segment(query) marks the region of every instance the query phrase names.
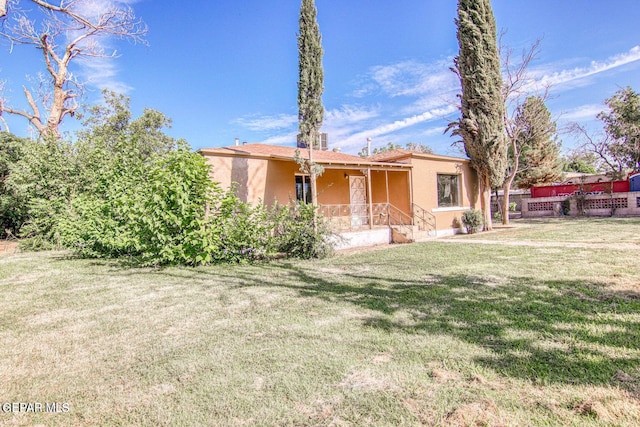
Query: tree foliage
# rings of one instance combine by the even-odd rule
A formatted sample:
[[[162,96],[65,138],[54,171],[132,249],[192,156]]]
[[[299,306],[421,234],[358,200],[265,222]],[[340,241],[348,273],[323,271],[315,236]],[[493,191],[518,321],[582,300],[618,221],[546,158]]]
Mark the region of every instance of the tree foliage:
[[[595,153],[582,150],[576,150],[562,158],[564,172],[572,172],[588,174],[596,174],[599,170],[599,164],[598,159]]]
[[[373,148],[371,155],[387,152],[393,151],[398,149],[402,149],[419,153],[433,154],[433,150],[428,146],[421,143],[416,143],[410,142],[403,146],[399,144],[396,144],[390,141],[386,145],[379,147]],[[369,155],[368,151],[368,147],[363,147],[358,154],[361,157],[366,157]]]
[[[301,139],[310,147],[317,147],[319,130],[322,125],[324,117],[324,109],[321,98],[324,90],[324,73],[322,63],[323,50],[321,42],[321,36],[317,20],[317,12],[314,0],[302,0],[299,21],[298,48],[299,60],[298,107],[299,131]]]
[[[485,229],[491,229],[491,221],[489,197],[491,188],[501,186],[504,180],[507,158],[507,148],[504,136],[504,103],[502,95],[502,80],[500,59],[498,52],[495,20],[489,0],[458,0],[457,35],[459,46],[459,54],[454,60],[455,70],[461,82],[461,117],[448,127],[453,130],[453,134],[461,137],[464,144],[465,151],[478,175],[481,194],[481,205],[485,216],[484,221]]]
[[[607,154],[614,158],[620,159],[621,163],[627,168],[633,170],[640,170],[640,95],[630,87],[627,87],[618,91],[611,97],[605,101],[610,111],[602,111],[597,117],[603,121],[605,130],[611,139],[607,146]]]
[[[16,235],[19,229],[26,219],[26,210],[19,194],[17,194],[4,183],[10,178],[12,167],[22,158],[26,141],[11,134],[4,132],[0,132],[0,238],[8,237],[7,234]]]
[[[519,167],[515,177],[515,182],[518,187],[527,189],[534,185],[542,185],[560,181],[562,177],[562,162],[559,156],[560,144],[557,139],[555,122],[551,119],[551,115],[542,98],[538,96],[529,96],[517,110],[515,122],[520,130],[517,136],[517,145],[519,149]]]
[[[321,36],[317,20],[317,12],[314,0],[302,0],[299,19],[298,49],[299,63],[298,98],[298,108],[299,136],[309,149],[307,160],[297,155],[296,160],[301,164],[301,171],[310,175],[312,198],[312,204],[317,207],[317,176],[321,175],[323,171],[322,167],[313,161],[313,152],[319,142],[319,133],[324,117],[324,108],[322,102],[322,96],[324,89],[324,74],[322,62],[323,52]]]
[[[67,248],[84,257],[123,258],[140,265],[186,264],[195,265],[223,262],[239,262],[266,258],[280,251],[286,251],[288,256],[314,257],[327,255],[331,249],[327,230],[321,226],[316,233],[305,206],[293,211],[286,207],[252,206],[239,200],[234,188],[224,191],[210,179],[210,168],[204,157],[191,151],[185,141],[175,141],[162,132],[162,126],[169,121],[160,113],[147,109],[140,118],[132,119],[126,98],[108,93],[106,105],[89,109],[83,130],[75,144],[60,139],[47,143],[28,141],[19,144],[20,152],[4,163],[11,163],[6,181],[8,193],[14,196],[10,203],[23,210],[24,220],[19,232],[27,247],[34,249]],[[12,148],[16,144],[0,139],[0,143]]]

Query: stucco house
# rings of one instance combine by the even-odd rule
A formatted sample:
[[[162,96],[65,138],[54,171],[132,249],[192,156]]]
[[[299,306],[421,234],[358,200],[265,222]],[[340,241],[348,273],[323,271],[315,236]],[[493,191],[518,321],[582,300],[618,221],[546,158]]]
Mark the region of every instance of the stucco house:
[[[318,203],[320,212],[333,229],[345,237],[348,246],[396,241],[411,241],[430,236],[456,233],[461,230],[460,218],[463,211],[474,207],[478,202],[477,176],[466,159],[414,152],[405,150],[397,150],[364,158],[334,151],[316,150],[313,154],[313,160],[324,167],[324,172],[317,180]],[[296,148],[261,144],[245,144],[218,148],[207,148],[198,150],[212,167],[212,178],[226,188],[236,182],[239,199],[249,203],[286,204],[296,200],[311,201],[309,176],[302,173],[295,159]],[[300,157],[307,158],[308,150],[299,149]]]

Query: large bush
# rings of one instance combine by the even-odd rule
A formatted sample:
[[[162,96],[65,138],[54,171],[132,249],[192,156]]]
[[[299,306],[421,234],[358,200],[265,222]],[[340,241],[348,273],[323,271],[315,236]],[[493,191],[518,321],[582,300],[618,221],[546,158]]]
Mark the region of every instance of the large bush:
[[[32,249],[65,247],[84,257],[127,258],[133,262],[144,265],[187,264],[191,265],[264,259],[282,251],[289,256],[309,258],[326,256],[331,250],[326,229],[320,227],[318,233],[313,230],[314,208],[300,204],[296,208],[252,206],[239,200],[234,189],[223,191],[211,180],[209,167],[202,156],[192,152],[186,143],[168,138],[160,129],[171,122],[158,112],[148,109],[140,119],[131,120],[126,99],[106,92],[107,107],[93,107],[75,143],[60,140],[25,143],[19,159],[11,160],[12,168],[5,184],[17,198],[13,205],[23,208],[24,223],[18,232]]]
[[[9,187],[5,183],[9,178],[15,166],[23,155],[23,145],[26,141],[5,132],[0,132],[0,238],[6,238],[8,233],[15,236],[26,218],[26,209],[24,205],[20,200],[20,195],[16,193]]]
[[[22,153],[20,159],[12,165],[10,174],[4,183],[12,196],[13,209],[21,214],[22,224],[18,232],[21,237],[28,239],[27,243],[34,249],[46,249],[59,246],[59,236],[57,228],[57,222],[63,209],[77,189],[78,182],[82,182],[77,169],[72,145],[62,140],[43,142],[24,140],[21,149]]]

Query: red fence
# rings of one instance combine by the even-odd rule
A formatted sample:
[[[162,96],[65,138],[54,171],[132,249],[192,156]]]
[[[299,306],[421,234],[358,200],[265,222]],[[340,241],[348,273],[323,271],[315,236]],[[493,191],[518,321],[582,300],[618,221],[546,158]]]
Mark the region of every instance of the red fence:
[[[630,192],[629,180],[624,181],[620,181],[604,182],[584,184],[557,185],[551,186],[537,186],[531,187],[531,197],[534,198],[544,197],[567,196],[577,194],[581,191],[587,194],[600,194],[614,192],[614,193],[625,192]]]

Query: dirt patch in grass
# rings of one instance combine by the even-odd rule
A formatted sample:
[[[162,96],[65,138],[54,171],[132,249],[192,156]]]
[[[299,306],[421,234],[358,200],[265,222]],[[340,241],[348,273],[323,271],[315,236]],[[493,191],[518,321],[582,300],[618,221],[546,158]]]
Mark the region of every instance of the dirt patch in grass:
[[[495,402],[490,399],[486,398],[479,401],[462,405],[457,408],[446,416],[447,425],[454,426],[498,426],[513,425],[513,423],[507,423],[505,418],[501,413]]]
[[[2,256],[16,253],[18,250],[18,242],[14,241],[0,241],[0,256]]]

